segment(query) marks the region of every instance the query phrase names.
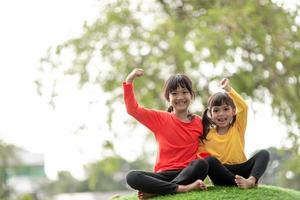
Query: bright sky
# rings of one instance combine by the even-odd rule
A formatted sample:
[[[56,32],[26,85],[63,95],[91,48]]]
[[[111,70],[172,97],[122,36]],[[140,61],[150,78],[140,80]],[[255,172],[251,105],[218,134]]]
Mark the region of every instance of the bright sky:
[[[37,69],[39,65],[39,59],[44,55],[48,47],[53,46],[79,34],[84,21],[94,19],[98,13],[96,1],[88,0],[30,0],[26,1],[18,0],[0,1],[0,22],[1,26],[0,49],[1,58],[0,61],[0,89],[1,93],[0,108],[0,138],[25,148],[32,152],[45,154],[47,174],[52,177],[55,175],[55,171],[59,169],[70,169],[78,176],[80,176],[80,169],[82,164],[91,158],[83,158],[77,155],[75,150],[80,142],[91,143],[90,151],[96,153],[101,143],[93,145],[93,141],[101,140],[99,134],[97,140],[93,137],[92,133],[83,139],[74,137],[70,133],[74,127],[70,124],[79,124],[88,112],[79,106],[73,111],[72,105],[75,106],[87,102],[83,95],[72,93],[74,100],[68,95],[64,104],[54,111],[46,104],[44,100],[37,95],[34,82],[37,77]],[[77,116],[71,116],[75,113],[79,113]]]
[[[83,176],[82,171],[82,165],[87,162],[99,158],[103,155],[100,148],[104,138],[109,140],[109,136],[101,134],[108,131],[104,119],[100,119],[99,114],[107,112],[100,91],[92,86],[88,87],[83,91],[76,91],[72,80],[67,80],[64,95],[58,98],[56,111],[52,109],[36,92],[34,81],[37,77],[37,69],[39,65],[39,60],[45,53],[48,47],[53,46],[80,34],[81,27],[84,21],[94,19],[98,14],[97,1],[89,0],[11,0],[9,1],[0,1],[0,22],[1,26],[0,45],[0,90],[1,94],[0,103],[0,138],[9,143],[15,144],[35,153],[43,153],[45,157],[46,172],[49,177],[55,177],[56,170],[70,170],[74,176],[79,178]],[[246,140],[246,150],[248,154],[257,149],[279,145],[283,140],[286,130],[272,115],[269,107],[264,105],[257,105],[257,114],[254,119],[253,110],[249,114],[249,122]],[[129,154],[143,147],[135,145],[123,149],[126,137],[122,137],[118,151]],[[83,134],[73,134],[84,122],[90,126]],[[94,106],[89,104],[90,100],[97,102]],[[136,136],[137,140],[141,140],[141,136]]]

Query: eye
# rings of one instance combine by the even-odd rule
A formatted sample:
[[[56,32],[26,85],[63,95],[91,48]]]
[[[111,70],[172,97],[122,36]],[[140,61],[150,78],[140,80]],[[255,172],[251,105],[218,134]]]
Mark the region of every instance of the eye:
[[[178,93],[175,92],[171,92],[171,95],[176,95]]]
[[[214,114],[215,113],[219,112],[219,109],[214,109],[212,110]]]

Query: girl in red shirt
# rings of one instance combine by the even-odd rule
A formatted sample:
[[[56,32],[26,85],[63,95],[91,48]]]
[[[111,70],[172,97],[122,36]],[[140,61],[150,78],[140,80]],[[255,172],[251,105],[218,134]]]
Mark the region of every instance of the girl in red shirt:
[[[192,89],[192,82],[186,75],[174,75],[169,78],[165,84],[164,91],[164,95],[166,99],[171,105],[167,111],[162,111],[144,108],[139,105],[135,99],[133,87],[133,82],[135,78],[143,76],[144,72],[142,69],[134,69],[127,77],[123,85],[125,105],[128,113],[141,123],[151,130],[157,142],[158,148],[157,157],[153,172],[137,171],[132,171],[128,173],[126,179],[128,184],[134,189],[138,190],[138,199],[145,199],[155,195],[159,195],[186,192],[197,189],[207,189],[203,181],[207,175],[208,169],[208,165],[206,160],[199,160],[196,155],[199,143],[199,138],[201,139],[203,130],[201,118],[190,113],[188,109],[191,102],[195,95]]]

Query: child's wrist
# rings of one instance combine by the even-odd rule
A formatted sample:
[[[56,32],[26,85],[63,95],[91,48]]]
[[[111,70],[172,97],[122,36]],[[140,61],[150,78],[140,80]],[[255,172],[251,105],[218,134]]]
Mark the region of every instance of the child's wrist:
[[[134,79],[133,77],[127,77],[125,81],[127,83],[132,83]]]
[[[226,92],[230,92],[231,91],[231,87],[229,86],[225,88],[224,88]]]
[[[132,83],[134,81],[130,79],[126,79],[125,82],[128,83]]]

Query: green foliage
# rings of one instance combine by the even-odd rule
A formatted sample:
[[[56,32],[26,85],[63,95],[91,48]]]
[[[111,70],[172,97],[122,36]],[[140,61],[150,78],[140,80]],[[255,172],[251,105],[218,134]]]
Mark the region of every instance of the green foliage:
[[[13,162],[18,163],[19,161],[18,157],[16,153],[17,149],[16,146],[9,144],[6,143],[1,140],[0,141],[0,199],[3,199],[8,198],[11,192],[11,190],[8,186],[7,183],[8,175],[7,170],[11,162]]]
[[[53,71],[60,70],[67,76],[79,76],[78,83],[81,86],[87,83],[97,84],[111,94],[108,106],[121,99],[120,86],[126,75],[135,67],[141,67],[147,71],[143,81],[136,81],[136,87],[142,89],[139,99],[146,106],[165,110],[165,106],[160,95],[163,83],[170,74],[182,72],[187,73],[195,82],[197,93],[202,95],[195,100],[204,103],[209,95],[209,83],[224,76],[230,76],[234,87],[254,99],[264,101],[265,96],[259,95],[261,91],[267,91],[271,98],[274,111],[289,125],[296,123],[298,127],[300,123],[299,85],[300,79],[299,55],[300,51],[300,43],[299,24],[295,23],[296,12],[287,12],[281,7],[269,1],[201,1],[197,0],[180,2],[169,4],[164,1],[153,1],[152,3],[124,1],[123,0],[108,4],[101,12],[101,16],[93,23],[83,26],[83,34],[78,38],[72,39],[49,51],[42,61],[40,71],[45,71],[52,67]],[[37,80],[38,87],[41,92],[46,80]],[[53,90],[60,81],[54,78]],[[72,52],[69,60],[64,57]],[[57,94],[53,91],[52,98]]]
[[[36,198],[31,194],[24,194],[23,196],[22,194],[21,200],[36,200]]]
[[[88,191],[87,182],[85,181],[80,181],[76,179],[72,176],[70,172],[66,171],[59,171],[58,174],[57,180],[53,181],[48,182],[50,183],[45,183],[45,184],[41,186],[41,190],[48,194],[49,196],[61,193],[66,193],[81,192]]]
[[[143,160],[138,159],[137,161],[131,163],[119,157],[109,157],[102,160],[96,162],[90,163],[85,166],[85,171],[87,178],[83,180],[78,180],[73,177],[68,171],[60,171],[58,174],[57,180],[47,182],[41,185],[41,191],[49,196],[52,196],[56,194],[63,193],[86,192],[102,192],[120,190],[126,190],[125,176],[129,169],[139,169],[150,170],[150,166]]]
[[[194,191],[192,192],[173,195],[159,196],[150,199],[157,200],[180,200],[184,199],[189,200],[196,200],[200,199],[207,200],[217,200],[221,199],[226,200],[230,200],[234,199],[239,200],[249,200],[247,199],[259,200],[263,199],[268,200],[292,200],[300,198],[300,192],[298,191],[271,186],[259,186],[258,188],[248,189],[240,189],[236,187],[218,187],[210,186],[207,191]],[[133,195],[121,197],[115,200],[137,200],[136,194]]]
[[[88,179],[88,184],[91,191],[106,191],[120,189],[124,189],[126,185],[122,184],[122,185],[117,181],[121,181],[122,180],[117,180],[116,181],[114,176],[120,169],[121,164],[121,160],[118,158],[112,157],[108,157],[103,160],[93,163],[87,165],[86,168]]]
[[[142,1],[116,0],[106,5],[100,10],[101,16],[92,23],[84,25],[82,35],[50,49],[42,60],[40,69],[41,73],[53,70],[52,80],[53,90],[50,94],[49,101],[53,104],[53,99],[57,94],[56,87],[63,82],[54,75],[60,72],[66,77],[76,77],[80,87],[88,83],[98,85],[106,92],[111,93],[106,106],[111,110],[107,121],[111,124],[114,103],[121,102],[122,93],[120,87],[127,74],[136,66],[145,69],[146,75],[142,79],[135,81],[135,88],[139,91],[137,95],[140,103],[148,108],[165,109],[165,104],[161,97],[163,83],[170,74],[183,72],[189,75],[193,80],[197,96],[195,101],[205,105],[210,92],[210,86],[222,77],[230,77],[233,87],[243,94],[254,100],[263,102],[270,98],[274,113],[280,117],[290,129],[290,133],[286,135],[293,142],[293,149],[299,152],[300,99],[300,42],[299,25],[295,19],[299,13],[299,7],[294,11],[287,11],[272,1],[252,0],[211,1],[203,0],[177,1],[173,3],[164,0]],[[105,177],[103,173],[113,173],[104,168],[89,180],[89,185],[95,189],[100,187],[96,177]],[[46,94],[44,86],[50,84],[45,80],[41,79],[36,81],[40,94]],[[292,163],[298,163],[299,153],[296,153]],[[119,162],[112,161],[114,166],[118,166]],[[192,111],[201,111],[203,106]]]
[[[300,181],[299,183],[300,177],[300,168],[299,170],[300,162],[300,157],[298,156],[291,156],[290,159],[286,160],[283,164],[282,168],[280,171],[278,179],[279,179],[278,182],[284,187],[289,187],[295,189],[300,189]]]
[[[115,157],[108,157],[100,161],[86,165],[85,169],[87,174],[88,184],[90,191],[98,191],[102,192],[105,191],[122,190],[126,189],[125,177],[129,169],[149,169],[149,165],[146,165],[144,161],[138,160],[132,163],[128,163],[127,161],[117,156]]]
[[[268,149],[270,153],[270,159],[269,164],[266,171],[260,180],[263,184],[270,184],[282,187],[300,190],[299,177],[300,179],[300,168],[299,170],[300,162],[300,156],[296,153],[290,149],[277,149],[273,147]]]

